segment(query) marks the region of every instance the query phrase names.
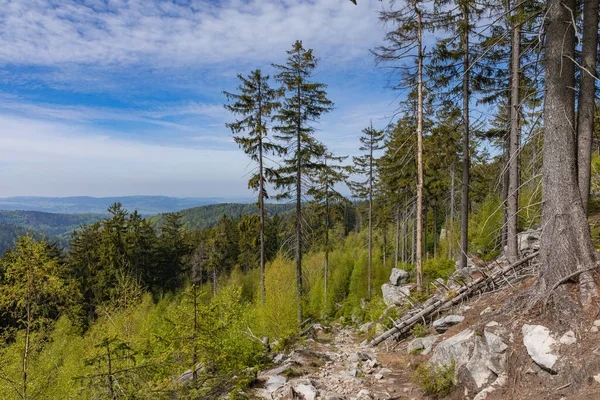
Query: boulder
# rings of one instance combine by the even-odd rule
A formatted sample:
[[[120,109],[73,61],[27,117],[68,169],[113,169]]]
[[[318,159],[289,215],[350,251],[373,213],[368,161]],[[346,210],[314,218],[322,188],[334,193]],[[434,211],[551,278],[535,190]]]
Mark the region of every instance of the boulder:
[[[411,285],[400,286],[396,286],[389,284],[383,284],[382,286],[383,302],[388,306],[399,306],[403,305],[407,302],[407,298],[410,294]]]
[[[390,281],[392,285],[397,286],[407,282],[409,278],[409,273],[403,270],[395,268],[393,268],[390,277]]]
[[[449,315],[439,319],[433,322],[433,327],[437,332],[442,333],[446,332],[449,328],[453,326],[458,324],[464,320],[464,316],[456,315]]]
[[[518,234],[518,244],[520,252],[530,252],[539,250],[539,243],[541,235],[541,230],[529,229],[525,231]]]
[[[545,370],[551,373],[557,373],[557,369],[555,367],[558,357],[555,353],[557,342],[548,328],[540,325],[532,325],[524,324],[522,328],[523,341],[528,353],[535,363]]]
[[[318,395],[318,391],[310,381],[305,382],[296,384],[293,388],[294,392],[302,397],[301,398],[305,400],[315,400]]]
[[[439,343],[435,348],[430,362],[440,365],[451,365],[454,360],[457,375],[466,387],[476,393],[495,382],[499,377],[504,375],[506,370],[507,347],[500,337],[486,330],[482,335],[471,329],[466,329],[456,335]]]
[[[442,335],[432,335],[426,337],[418,338],[414,339],[408,346],[408,353],[411,354],[418,352],[423,355],[426,355],[430,353],[434,345],[441,336]]]
[[[272,393],[278,390],[278,389],[286,384],[287,380],[286,378],[279,375],[275,375],[270,377],[269,378],[265,384],[265,388],[267,392]]]

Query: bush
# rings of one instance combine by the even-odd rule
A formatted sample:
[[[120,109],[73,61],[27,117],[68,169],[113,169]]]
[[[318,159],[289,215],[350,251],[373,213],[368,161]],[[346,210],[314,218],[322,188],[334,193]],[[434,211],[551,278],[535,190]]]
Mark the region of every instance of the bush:
[[[437,257],[426,260],[423,265],[423,274],[425,282],[432,282],[440,277],[446,281],[455,270],[455,261],[444,257]]]
[[[430,333],[430,331],[428,327],[423,325],[419,323],[418,323],[412,327],[411,334],[416,338],[420,338],[428,336]]]
[[[419,365],[415,371],[413,378],[420,385],[422,390],[428,395],[438,398],[446,397],[454,388],[456,384],[455,369],[455,363],[454,359],[450,365],[433,365],[426,363]]]

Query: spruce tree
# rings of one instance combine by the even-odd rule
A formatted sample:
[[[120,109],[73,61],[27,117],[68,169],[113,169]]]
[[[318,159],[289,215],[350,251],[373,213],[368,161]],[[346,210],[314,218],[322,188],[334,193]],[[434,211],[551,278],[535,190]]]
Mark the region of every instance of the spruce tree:
[[[324,251],[324,308],[327,312],[327,307],[329,275],[329,254],[331,250],[329,234],[334,218],[339,218],[343,215],[344,209],[348,201],[335,187],[346,182],[349,176],[350,168],[339,164],[348,157],[340,156],[334,156],[333,153],[326,151],[321,158],[321,166],[311,178],[313,183],[306,193],[311,199],[311,203],[315,211],[316,219],[321,222],[319,231],[322,232]]]
[[[223,92],[232,104],[226,104],[225,108],[240,118],[234,122],[226,124],[233,132],[235,141],[254,162],[256,167],[249,181],[249,187],[258,192],[258,202],[260,225],[259,241],[260,251],[261,299],[265,303],[265,284],[264,279],[265,257],[265,206],[264,202],[268,197],[266,186],[270,180],[274,178],[274,170],[267,165],[266,160],[269,154],[275,154],[280,155],[283,151],[282,147],[268,139],[268,125],[274,112],[280,107],[278,91],[269,87],[269,75],[263,75],[260,69],[256,69],[247,77],[237,76],[241,82],[237,89],[239,93]]]
[[[325,151],[324,147],[314,136],[315,128],[311,125],[318,120],[322,114],[332,110],[333,104],[327,97],[325,84],[311,81],[318,63],[311,49],[305,50],[301,41],[296,41],[291,50],[287,51],[288,57],[285,64],[281,65],[273,65],[280,71],[275,78],[282,86],[285,96],[281,107],[275,117],[278,123],[274,128],[277,133],[276,137],[283,143],[286,153],[286,157],[277,172],[279,176],[275,180],[276,188],[284,190],[278,197],[283,198],[294,198],[296,204],[295,217],[295,231],[297,292],[298,322],[302,323],[302,243],[302,198],[306,174],[319,167],[318,158],[322,156]]]
[[[368,223],[369,227],[368,240],[368,255],[367,278],[367,294],[369,299],[371,298],[372,262],[373,232],[373,205],[374,189],[376,177],[376,165],[378,158],[376,153],[383,148],[383,141],[385,134],[383,130],[375,130],[371,124],[368,128],[363,129],[363,134],[360,138],[361,146],[359,150],[365,153],[361,156],[353,157],[353,161],[355,166],[354,173],[364,177],[366,180],[358,181],[353,181],[350,185],[355,197],[368,200]]]

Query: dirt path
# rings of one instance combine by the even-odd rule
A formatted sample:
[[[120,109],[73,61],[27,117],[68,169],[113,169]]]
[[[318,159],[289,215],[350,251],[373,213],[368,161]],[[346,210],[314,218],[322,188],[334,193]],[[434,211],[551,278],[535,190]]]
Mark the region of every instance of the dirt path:
[[[355,331],[345,328],[335,327],[329,333],[317,328],[313,339],[308,339],[300,347],[288,354],[282,354],[275,358],[279,365],[260,374],[257,386],[250,393],[257,398],[268,399],[302,399],[309,400],[318,399],[330,400],[405,399],[422,399],[422,393],[410,379],[412,372],[405,349],[396,349],[392,351],[382,348],[361,347],[360,342],[362,338],[357,335]]]

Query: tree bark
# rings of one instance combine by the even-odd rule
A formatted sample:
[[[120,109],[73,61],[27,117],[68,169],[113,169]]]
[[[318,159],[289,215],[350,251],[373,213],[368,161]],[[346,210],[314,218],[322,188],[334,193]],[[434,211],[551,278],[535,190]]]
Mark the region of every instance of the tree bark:
[[[423,70],[422,19],[421,12],[415,4],[415,9],[417,16],[417,43],[418,47],[417,64],[417,91],[418,95],[417,110],[417,168],[418,172],[417,179],[417,205],[416,228],[416,277],[417,291],[421,293],[423,286],[423,274],[422,270],[423,262],[423,245],[422,241],[423,235]]]
[[[469,35],[470,31],[469,24],[469,14],[468,5],[464,4],[462,7],[463,21],[464,28],[462,33],[463,55],[463,72],[462,85],[463,107],[463,127],[462,176],[461,216],[461,255],[460,262],[461,268],[467,268],[468,239],[469,194],[470,166],[470,148],[469,144],[470,138],[470,120],[469,116],[470,80],[469,41]]]
[[[371,280],[372,258],[372,241],[373,243],[372,236],[373,229],[372,224],[372,211],[373,189],[373,148],[374,144],[373,131],[371,124],[371,129],[369,165],[369,205],[368,216],[369,222],[368,245],[368,276],[367,283],[368,287],[367,292],[367,298],[370,299],[371,297]]]
[[[595,84],[597,60],[599,11],[599,0],[584,0],[583,34],[582,53],[582,66],[580,87],[578,103],[577,126],[578,183],[584,212],[587,215],[590,192],[591,168],[591,160],[594,131],[595,105]],[[594,282],[592,273],[588,271],[581,274],[579,278],[581,298],[584,304],[590,303],[593,296],[597,295],[597,288]]]
[[[578,151],[578,181],[584,209],[587,214],[590,192],[591,165],[592,143],[594,132],[595,102],[595,82],[598,51],[598,42],[599,4],[598,0],[584,0],[584,8],[581,79],[578,102],[577,127]]]
[[[395,222],[395,242],[394,263],[394,268],[398,268],[399,259],[400,237],[400,213],[399,208],[396,209]]]
[[[540,244],[541,273],[536,290],[536,300],[549,295],[558,281],[580,269],[593,268],[596,262],[595,251],[591,240],[590,231],[578,184],[576,153],[576,138],[574,130],[575,86],[574,54],[575,50],[575,33],[570,10],[575,10],[576,0],[548,0],[545,24],[546,43],[545,72],[544,134],[542,177],[542,225],[544,229]],[[597,292],[594,280],[589,280],[583,285],[585,290],[580,293],[583,305],[588,305],[592,297]]]
[[[265,256],[264,251],[265,243],[264,231],[265,221],[264,198],[264,182],[263,151],[262,132],[259,138],[259,198],[260,239],[260,273],[261,295],[261,302],[264,307],[266,299],[265,274]],[[259,100],[258,126],[262,126],[262,104]],[[260,85],[259,87],[259,98],[261,98]]]
[[[519,162],[520,158],[519,154],[520,140],[520,116],[521,112],[520,103],[520,44],[521,40],[520,27],[517,17],[520,11],[517,8],[514,12],[512,21],[511,50],[511,89],[510,112],[510,132],[508,162],[508,168],[509,182],[507,202],[507,250],[506,254],[509,262],[514,263],[519,258],[517,237],[518,231],[519,193],[520,178],[519,175]]]
[[[451,166],[450,174],[451,174],[450,202],[450,206],[449,219],[450,223],[448,235],[449,236],[448,240],[449,244],[448,249],[448,258],[453,259],[454,255],[454,247],[455,243],[454,234],[454,220],[455,198],[455,166],[454,162]]]

